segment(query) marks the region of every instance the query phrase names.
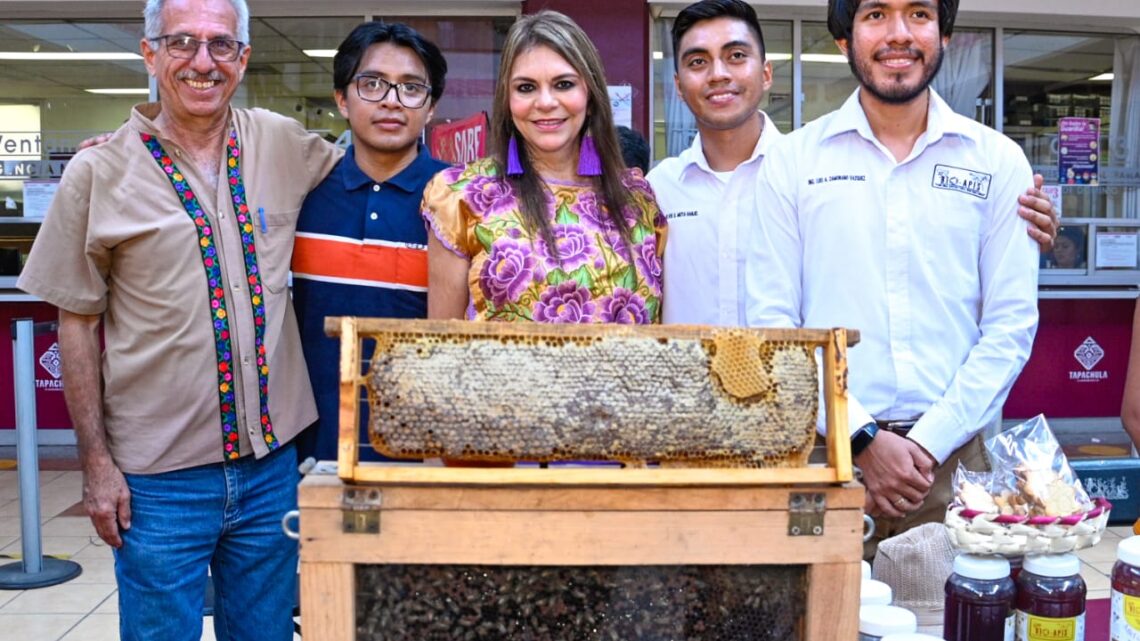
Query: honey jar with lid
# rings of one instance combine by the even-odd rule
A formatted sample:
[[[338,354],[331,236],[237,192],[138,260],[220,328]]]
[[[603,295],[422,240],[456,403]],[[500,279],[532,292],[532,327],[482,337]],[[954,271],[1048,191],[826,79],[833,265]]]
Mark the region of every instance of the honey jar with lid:
[[[1111,638],[1115,641],[1140,641],[1140,536],[1134,536],[1119,542],[1117,549],[1117,560],[1113,566],[1111,578]]]
[[[953,572],[946,581],[943,638],[950,641],[1013,641],[1016,622],[1014,604],[1016,589],[1010,574],[1010,564],[1004,557],[960,554],[954,559]]]
[[[1087,590],[1085,583],[1080,574],[1080,560],[1073,554],[1026,556],[1017,583],[1017,641],[1085,641],[1085,605]]]

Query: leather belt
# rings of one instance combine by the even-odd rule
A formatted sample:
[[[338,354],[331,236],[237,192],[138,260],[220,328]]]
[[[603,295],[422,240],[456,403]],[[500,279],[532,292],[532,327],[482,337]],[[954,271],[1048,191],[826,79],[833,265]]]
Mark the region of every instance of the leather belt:
[[[879,429],[888,431],[901,436],[905,437],[918,421],[920,417],[903,420],[877,420],[875,421]]]

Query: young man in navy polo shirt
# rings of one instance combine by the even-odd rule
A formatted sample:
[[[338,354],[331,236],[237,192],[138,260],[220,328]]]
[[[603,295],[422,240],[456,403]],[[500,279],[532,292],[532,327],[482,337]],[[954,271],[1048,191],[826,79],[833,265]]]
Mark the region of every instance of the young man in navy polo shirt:
[[[341,114],[349,121],[354,141],[339,164],[306,198],[298,221],[293,261],[293,292],[305,358],[316,396],[319,419],[298,438],[298,456],[334,461],[337,457],[339,390],[339,341],[324,334],[324,318],[341,315],[399,318],[426,317],[427,265],[427,232],[419,212],[423,188],[433,175],[448,165],[432,158],[419,141],[444,89],[447,64],[437,46],[406,25],[372,22],[359,25],[341,44],[334,59],[334,95]],[[360,439],[367,441],[366,421],[362,421]],[[362,447],[361,456],[367,459],[371,449]]]

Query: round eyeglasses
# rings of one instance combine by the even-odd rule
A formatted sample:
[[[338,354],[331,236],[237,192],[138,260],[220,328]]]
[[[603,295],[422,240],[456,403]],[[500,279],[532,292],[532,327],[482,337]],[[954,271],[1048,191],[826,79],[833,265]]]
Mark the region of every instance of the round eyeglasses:
[[[220,38],[207,41],[201,41],[187,35],[164,35],[149,39],[153,41],[160,41],[164,43],[167,51],[172,57],[182,59],[191,59],[195,57],[201,45],[205,44],[209,56],[216,62],[233,62],[239,57],[246,44],[236,40]]]
[[[369,102],[381,102],[387,97],[390,91],[394,90],[398,102],[405,107],[411,109],[418,109],[425,105],[430,96],[431,87],[422,83],[409,82],[393,83],[374,75],[361,74],[355,77],[355,81],[358,95],[362,99]]]

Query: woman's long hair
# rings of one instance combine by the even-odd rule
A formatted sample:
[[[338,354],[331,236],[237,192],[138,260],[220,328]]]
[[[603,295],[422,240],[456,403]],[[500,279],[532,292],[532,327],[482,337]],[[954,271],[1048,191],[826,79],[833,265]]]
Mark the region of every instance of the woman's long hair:
[[[518,19],[508,32],[502,54],[501,66],[494,97],[494,106],[490,125],[493,155],[498,163],[499,175],[511,183],[519,199],[523,222],[531,233],[538,232],[557,259],[557,250],[548,216],[547,189],[528,155],[525,142],[513,123],[510,107],[510,82],[513,66],[519,55],[538,46],[548,47],[568,62],[583,79],[588,93],[587,117],[578,141],[587,133],[592,136],[601,161],[602,173],[597,182],[609,218],[628,245],[632,232],[621,211],[632,200],[621,180],[625,169],[614,125],[601,58],[596,48],[579,26],[563,13],[546,10]],[[517,149],[523,172],[521,176],[506,176],[509,143],[512,136],[518,136]]]

